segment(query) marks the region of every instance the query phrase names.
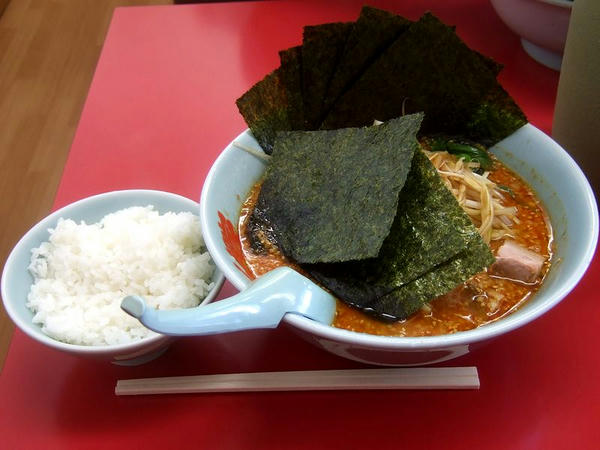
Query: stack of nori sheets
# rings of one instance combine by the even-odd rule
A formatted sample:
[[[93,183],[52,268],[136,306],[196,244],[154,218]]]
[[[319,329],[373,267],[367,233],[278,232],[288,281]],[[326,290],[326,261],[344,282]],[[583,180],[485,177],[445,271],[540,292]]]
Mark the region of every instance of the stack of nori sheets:
[[[302,45],[280,52],[281,65],[237,100],[238,107],[264,152],[272,155],[258,201],[250,220],[250,233],[268,229],[285,255],[303,267],[316,280],[346,302],[381,318],[394,320],[407,318],[426,302],[454,288],[494,261],[489,249],[416,143],[418,136],[436,134],[454,135],[489,145],[501,140],[526,123],[525,116],[496,80],[501,66],[467,47],[450,28],[428,13],[415,22],[385,11],[365,6],[356,22],[305,26]],[[380,126],[371,126],[376,119],[385,123]]]
[[[425,111],[421,134],[441,133],[459,136],[491,146],[528,122],[523,113],[496,80],[502,66],[468,47],[456,34],[453,27],[447,26],[429,12],[414,22],[388,12],[364,6],[357,21],[349,23],[332,23],[305,27],[302,45],[280,52],[281,65],[237,100],[238,107],[256,139],[267,153],[271,153],[276,131],[331,129],[372,125],[374,119],[384,121],[404,114]]]

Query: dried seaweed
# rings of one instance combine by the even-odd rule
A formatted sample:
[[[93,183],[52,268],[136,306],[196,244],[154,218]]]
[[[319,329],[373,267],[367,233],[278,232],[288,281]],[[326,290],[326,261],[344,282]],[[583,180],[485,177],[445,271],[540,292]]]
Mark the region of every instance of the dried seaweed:
[[[302,76],[302,46],[296,46],[279,52],[280,59],[281,63],[280,68],[280,75],[282,84],[284,88],[287,102],[287,113],[290,129],[295,130],[300,130],[304,129],[304,106]]]
[[[411,23],[408,19],[387,11],[368,6],[364,6],[356,23],[348,37],[344,50],[328,88],[324,103],[324,112],[328,110],[335,102],[359,77],[363,72],[400,34],[406,30]]]
[[[317,129],[321,122],[322,116],[323,101],[333,74],[338,66],[338,62],[343,51],[348,36],[354,25],[353,23],[338,22],[304,27],[302,48],[303,74],[302,79],[305,116],[305,125],[304,129],[309,130]]]
[[[327,131],[282,132],[277,135],[272,158],[267,170],[258,200],[250,222],[268,223],[283,253],[299,263],[336,262],[376,257],[395,217],[399,193],[406,180],[416,143],[416,134],[422,119],[421,113],[396,119],[377,127],[351,128]]]
[[[423,134],[443,133],[465,137],[489,146],[507,136],[526,123],[524,114],[496,80],[500,65],[466,46],[455,33],[453,28],[442,23],[430,14],[426,14],[417,22],[413,23],[397,15],[366,6],[356,23],[334,23],[305,27],[303,45],[280,52],[282,65],[255,85],[237,101],[238,108],[261,146],[270,155],[276,131],[300,129],[330,129],[367,126],[375,119],[388,120],[405,113],[424,111],[426,115],[422,130]]]
[[[479,239],[473,241],[467,249],[420,277],[378,298],[362,309],[366,312],[388,320],[398,320],[405,319],[420,309],[426,303],[433,299],[450,291],[493,263],[494,258],[487,244],[483,240]]]
[[[491,253],[468,217],[443,183],[433,166],[421,151],[417,151],[414,156],[410,172],[399,198],[397,215],[377,258],[340,264],[302,265],[315,279],[345,302],[385,319],[403,319],[417,310],[426,302],[450,290],[493,262]]]
[[[322,129],[334,129],[340,126],[359,126],[371,123],[374,119],[387,120],[406,112],[424,111],[426,115],[421,130],[423,134],[443,133],[461,136],[489,145],[508,135],[526,123],[526,118],[514,102],[499,85],[489,62],[478,53],[471,50],[458,38],[452,27],[447,26],[430,14],[425,14],[419,21],[414,23],[397,38],[334,105],[322,124]],[[376,101],[372,99],[385,99],[385,101]]]
[[[259,144],[267,154],[271,154],[276,131],[292,129],[288,113],[288,101],[285,87],[282,81],[282,69],[278,68],[266,76],[235,102],[239,110]]]

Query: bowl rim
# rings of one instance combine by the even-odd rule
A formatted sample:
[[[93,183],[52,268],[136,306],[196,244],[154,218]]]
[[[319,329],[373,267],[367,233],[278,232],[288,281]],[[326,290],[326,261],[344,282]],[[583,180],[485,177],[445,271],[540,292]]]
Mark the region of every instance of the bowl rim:
[[[549,300],[530,310],[527,314],[518,316],[510,315],[498,320],[470,330],[445,335],[416,337],[382,336],[350,331],[319,323],[299,315],[285,314],[283,321],[296,328],[312,335],[338,342],[371,348],[397,350],[428,350],[443,347],[466,345],[496,337],[518,328],[539,317],[563,300],[583,277],[593,258],[598,240],[599,226],[598,209],[593,191],[583,172],[570,155],[561,146],[532,124],[528,123],[521,128],[530,128],[533,133],[551,142],[549,149],[566,165],[567,169],[575,178],[572,182],[578,182],[584,191],[585,199],[591,219],[591,226],[588,230],[586,250],[578,262],[570,277],[560,287]],[[235,147],[233,143],[249,135],[253,139],[250,129],[246,129],[230,142],[219,155],[211,167],[203,185],[200,202],[200,218],[202,229],[208,231],[212,220],[206,199],[215,180],[220,167]],[[227,279],[239,290],[245,289],[251,282],[238,272],[218,249],[208,232],[205,237],[206,245],[217,266],[221,268]]]
[[[71,352],[85,353],[91,355],[97,355],[111,353],[130,352],[173,337],[161,334],[154,334],[136,341],[120,344],[89,345],[71,344],[57,340],[46,334],[40,329],[38,334],[33,329],[40,326],[21,318],[14,306],[14,301],[9,300],[8,285],[10,281],[6,275],[9,267],[13,264],[18,254],[30,251],[30,248],[25,248],[29,237],[37,233],[46,230],[52,226],[62,217],[67,217],[70,212],[77,209],[81,206],[102,199],[127,195],[154,195],[168,197],[178,201],[183,201],[188,204],[190,212],[198,211],[199,204],[195,201],[181,195],[165,191],[148,189],[126,189],[105,192],[82,198],[66,205],[49,214],[34,225],[20,238],[11,251],[5,262],[0,284],[0,290],[5,310],[13,322],[20,330],[33,339],[55,349]],[[215,285],[199,305],[210,303],[218,295],[225,281],[224,272],[215,264]]]
[[[574,2],[575,1],[563,0],[516,0],[525,3],[529,2],[532,3],[538,2],[539,3],[543,3],[561,8],[571,10]],[[491,0],[491,3],[496,4],[501,4],[504,2],[501,0]]]
[[[537,0],[537,1],[548,4],[556,6],[567,9],[572,9],[573,3],[573,1],[563,0]]]

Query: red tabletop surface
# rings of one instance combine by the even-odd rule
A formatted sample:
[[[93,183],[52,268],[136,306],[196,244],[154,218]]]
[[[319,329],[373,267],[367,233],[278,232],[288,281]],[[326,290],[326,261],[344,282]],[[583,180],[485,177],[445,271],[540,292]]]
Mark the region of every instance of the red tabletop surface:
[[[227,335],[179,339],[160,359],[131,369],[102,362],[79,359],[42,346],[16,331],[0,379],[0,448],[7,448],[215,448],[509,448],[514,449],[599,448],[600,444],[600,355],[596,328],[599,318],[600,263],[597,256],[581,283],[563,302],[537,321],[445,365],[478,366],[482,389],[470,391],[378,391],[258,393],[116,397],[113,392],[116,381],[124,378],[288,370],[353,368],[366,367],[329,354],[302,341],[284,325],[276,330],[240,332]],[[278,50],[301,43],[303,25],[357,19],[363,1],[252,2],[116,9],[58,191],[54,208],[95,193],[128,188],[150,188],[174,192],[197,200],[209,166],[228,142],[246,127],[234,100],[278,64]],[[497,17],[488,2],[479,0],[373,1],[369,3],[415,19],[428,9],[450,24],[469,45],[506,65],[499,79],[526,112],[531,123],[550,133],[558,74],[531,60],[520,47],[519,40]],[[234,288],[226,283],[221,296],[234,294]]]

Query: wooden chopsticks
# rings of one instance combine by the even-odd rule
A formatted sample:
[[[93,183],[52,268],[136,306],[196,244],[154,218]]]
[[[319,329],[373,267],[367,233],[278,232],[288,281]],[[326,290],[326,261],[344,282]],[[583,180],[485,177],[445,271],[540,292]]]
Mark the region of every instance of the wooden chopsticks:
[[[477,367],[443,367],[441,368],[392,368],[370,369],[336,370],[296,371],[227,374],[118,380],[115,389],[115,395],[134,395],[227,392],[299,391],[324,390],[365,390],[388,389],[480,389]]]

